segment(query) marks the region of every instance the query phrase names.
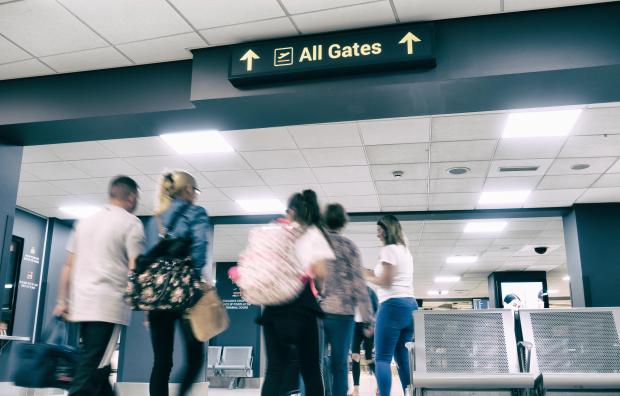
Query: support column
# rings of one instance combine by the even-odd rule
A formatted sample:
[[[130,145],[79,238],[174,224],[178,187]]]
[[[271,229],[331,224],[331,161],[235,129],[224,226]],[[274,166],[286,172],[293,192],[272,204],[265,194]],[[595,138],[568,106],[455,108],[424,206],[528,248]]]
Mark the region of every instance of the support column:
[[[604,204],[580,204],[573,207],[571,212],[564,216],[564,232],[568,269],[571,285],[571,297],[574,307],[601,307],[620,306],[620,293],[618,289],[620,282],[620,203],[606,203]]]

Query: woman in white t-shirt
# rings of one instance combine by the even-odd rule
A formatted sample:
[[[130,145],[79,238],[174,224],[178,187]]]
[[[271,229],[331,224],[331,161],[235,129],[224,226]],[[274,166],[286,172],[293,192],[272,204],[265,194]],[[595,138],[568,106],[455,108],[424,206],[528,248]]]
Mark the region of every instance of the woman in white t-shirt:
[[[400,223],[394,215],[386,215],[377,222],[377,236],[384,245],[380,252],[379,262],[373,271],[367,269],[367,279],[377,285],[377,294],[380,304],[376,319],[375,342],[375,358],[376,366],[375,370],[380,396],[390,396],[392,378],[390,365],[393,357],[397,364],[400,379],[404,392],[409,384],[409,362],[407,350],[405,344],[413,339],[413,313],[418,307],[413,290],[413,260],[405,242],[405,238]]]
[[[265,378],[261,392],[262,396],[279,396],[290,379],[291,353],[292,346],[296,348],[299,367],[307,395],[324,395],[324,389],[321,371],[319,341],[318,318],[322,317],[323,313],[312,289],[312,282],[308,282],[302,292],[293,302],[275,306],[266,306],[259,321],[263,326],[267,358],[267,368]],[[315,191],[307,190],[295,194],[288,200],[287,219],[304,227],[304,234],[297,240],[295,248],[297,258],[308,274],[319,280],[324,278],[327,270],[326,261],[336,259],[333,252],[320,225],[321,216]],[[293,375],[296,379],[297,375],[296,371]]]

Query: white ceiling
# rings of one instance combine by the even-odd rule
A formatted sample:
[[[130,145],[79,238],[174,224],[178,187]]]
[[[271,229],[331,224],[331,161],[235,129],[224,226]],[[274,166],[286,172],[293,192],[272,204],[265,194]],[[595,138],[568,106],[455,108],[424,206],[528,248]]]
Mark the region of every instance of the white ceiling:
[[[432,20],[603,2],[612,0],[334,0],[91,0],[0,0],[0,80],[161,62],[191,58],[190,49],[249,41],[398,23]]]
[[[501,233],[473,234],[463,232],[467,220],[443,221],[402,221],[403,228],[409,240],[410,248],[414,258],[414,285],[416,296],[420,298],[438,298],[427,294],[431,290],[447,292],[441,298],[474,297],[483,297],[488,296],[487,276],[493,271],[548,271],[548,289],[554,291],[550,297],[566,297],[570,295],[569,282],[563,279],[567,275],[562,222],[561,218],[527,218],[525,219],[498,219],[509,223]],[[215,262],[225,262],[236,261],[239,254],[246,245],[249,230],[256,225],[216,225],[213,247],[213,258]],[[363,266],[371,268],[376,265],[381,244],[376,236],[376,223],[357,222],[348,224],[343,234],[353,240],[361,251]],[[475,264],[445,264],[446,258],[452,255],[476,255],[480,258]],[[438,283],[434,282],[435,276],[461,276],[461,281],[452,284]],[[523,249],[529,245],[554,247],[544,255],[538,255],[530,249]]]
[[[567,207],[575,203],[620,202],[620,104],[586,106],[569,137],[500,139],[507,112],[376,120],[220,132],[236,151],[228,153],[189,155],[178,155],[158,137],[113,140],[25,147],[17,202],[19,206],[49,217],[67,218],[68,214],[58,211],[59,206],[104,203],[108,179],[119,174],[131,175],[139,182],[142,192],[140,215],[151,215],[154,203],[159,175],[165,170],[184,169],[194,174],[202,191],[200,202],[212,216],[248,214],[234,202],[239,199],[277,198],[285,202],[291,193],[307,188],[314,188],[323,202],[340,202],[350,212],[453,210],[485,209],[477,204],[482,191],[533,189],[526,203],[515,207]],[[498,166],[531,166],[540,166],[536,172],[498,173]],[[462,176],[449,175],[446,170],[455,166],[469,167],[472,171]],[[586,170],[570,170],[571,165],[590,164]],[[402,179],[395,179],[391,173],[396,170],[404,171]]]

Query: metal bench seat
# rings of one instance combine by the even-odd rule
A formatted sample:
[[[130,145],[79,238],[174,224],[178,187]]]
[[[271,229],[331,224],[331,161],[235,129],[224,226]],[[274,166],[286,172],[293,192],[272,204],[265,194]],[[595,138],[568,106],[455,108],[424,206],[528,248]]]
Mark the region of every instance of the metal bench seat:
[[[438,390],[460,390],[464,391],[475,390],[519,389],[534,388],[536,381],[540,375],[528,373],[516,374],[491,374],[487,375],[455,374],[444,373],[440,374],[419,374],[413,373],[413,381],[415,387]]]
[[[599,374],[588,373],[579,375],[571,374],[544,374],[544,386],[549,389],[566,390],[572,389],[577,390],[606,390],[613,389],[620,390],[620,373],[616,374],[603,373]]]

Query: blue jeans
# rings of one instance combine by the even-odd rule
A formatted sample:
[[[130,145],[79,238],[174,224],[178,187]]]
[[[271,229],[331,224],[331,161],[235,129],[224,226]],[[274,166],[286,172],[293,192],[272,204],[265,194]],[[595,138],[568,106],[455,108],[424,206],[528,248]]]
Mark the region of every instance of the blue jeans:
[[[354,317],[351,315],[344,315],[326,314],[323,321],[325,353],[327,350],[327,345],[331,345],[331,354],[328,360],[324,352],[324,373],[326,393],[332,396],[346,396],[348,389],[348,353],[352,340],[354,325]],[[326,391],[331,383],[331,392]]]
[[[392,379],[390,366],[393,357],[397,364],[399,377],[404,391],[409,384],[409,359],[405,343],[412,341],[414,328],[412,313],[418,308],[417,301],[413,298],[391,298],[380,304],[376,319],[375,342],[376,375],[380,396],[390,396]]]

